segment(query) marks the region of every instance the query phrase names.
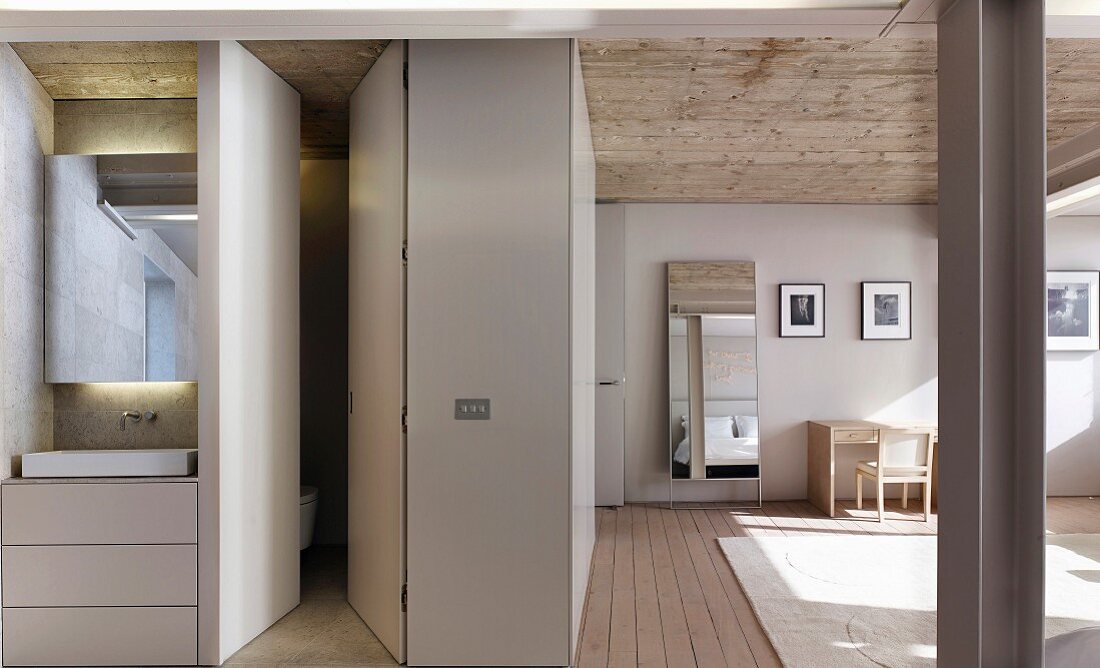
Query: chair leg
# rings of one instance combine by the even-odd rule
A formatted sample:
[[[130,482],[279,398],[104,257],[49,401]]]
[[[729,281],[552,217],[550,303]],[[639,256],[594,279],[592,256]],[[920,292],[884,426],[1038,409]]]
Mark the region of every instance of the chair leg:
[[[922,484],[924,507],[924,520],[927,524],[930,518],[931,506],[931,481]]]
[[[902,502],[902,508],[907,510],[908,492],[908,483],[903,481]]]
[[[881,478],[877,478],[877,499],[878,521],[882,523],[884,515],[884,484]]]
[[[863,506],[862,479],[861,473],[857,470],[856,475],[856,502],[857,510],[862,510]]]

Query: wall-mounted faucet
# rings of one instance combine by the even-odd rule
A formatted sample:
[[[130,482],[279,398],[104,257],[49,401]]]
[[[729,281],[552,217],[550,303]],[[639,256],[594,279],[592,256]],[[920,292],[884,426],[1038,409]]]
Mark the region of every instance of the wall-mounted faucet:
[[[138,422],[142,420],[142,415],[140,412],[132,410],[127,410],[122,413],[119,422],[119,427],[120,431],[125,431],[126,425],[128,419]]]

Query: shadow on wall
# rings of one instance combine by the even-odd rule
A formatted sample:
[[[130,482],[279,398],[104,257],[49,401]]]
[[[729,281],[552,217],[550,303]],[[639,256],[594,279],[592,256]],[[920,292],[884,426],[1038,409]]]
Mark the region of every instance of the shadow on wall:
[[[1096,399],[1094,390],[1100,370],[1100,355],[1093,352],[1048,352],[1047,357],[1047,412],[1046,435],[1048,495],[1055,496],[1100,495],[1100,433],[1095,425]]]

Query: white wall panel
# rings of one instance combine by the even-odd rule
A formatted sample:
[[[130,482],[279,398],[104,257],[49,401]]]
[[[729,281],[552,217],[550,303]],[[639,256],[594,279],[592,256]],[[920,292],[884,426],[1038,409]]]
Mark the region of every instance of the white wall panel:
[[[570,655],[575,657],[595,540],[595,263],[595,166],[587,104],[576,40],[572,43],[572,201],[571,224],[571,334],[572,402],[571,410],[572,526],[572,618]]]
[[[356,400],[349,418],[349,525],[348,600],[398,661],[404,658],[404,616],[400,605],[405,566],[404,535],[405,531],[404,444],[401,415],[405,385],[404,269],[401,255],[405,232],[405,163],[406,115],[403,79],[405,43],[393,40],[357,88],[351,99],[349,273],[349,388]]]
[[[199,236],[203,270],[200,274],[200,320],[203,329],[200,380],[200,548],[201,662],[221,662],[299,603],[298,520],[299,446],[299,94],[236,42],[207,42],[199,47]],[[209,599],[216,600],[217,628],[211,628]]]
[[[570,662],[572,540],[571,449],[571,124],[571,42],[556,40],[414,41],[409,44],[408,481],[408,655],[409,665],[566,665]],[[456,398],[491,399],[490,421],[455,421]]]

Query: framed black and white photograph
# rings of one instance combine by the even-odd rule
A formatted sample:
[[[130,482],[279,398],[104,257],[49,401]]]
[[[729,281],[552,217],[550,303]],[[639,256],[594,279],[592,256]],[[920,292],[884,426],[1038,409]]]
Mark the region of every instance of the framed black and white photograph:
[[[1047,304],[1048,312],[1047,349],[1051,351],[1100,351],[1100,309],[1097,304],[1100,299],[1100,271],[1047,271]]]
[[[780,314],[780,337],[820,338],[825,336],[825,284],[779,284]]]
[[[908,340],[912,338],[912,282],[863,282],[861,286],[862,290],[862,340]]]

